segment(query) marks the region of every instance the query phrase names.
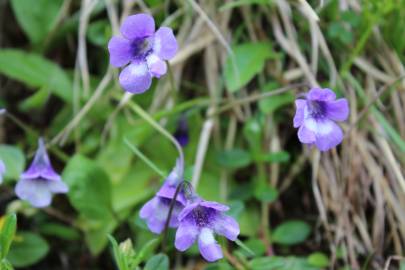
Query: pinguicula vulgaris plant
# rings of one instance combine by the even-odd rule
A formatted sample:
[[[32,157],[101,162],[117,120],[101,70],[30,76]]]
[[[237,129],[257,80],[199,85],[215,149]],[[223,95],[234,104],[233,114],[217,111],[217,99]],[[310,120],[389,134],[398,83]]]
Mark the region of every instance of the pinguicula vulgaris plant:
[[[38,148],[31,164],[27,170],[21,174],[20,179],[15,188],[16,195],[21,199],[29,202],[33,207],[40,208],[46,207],[50,205],[54,193],[68,193],[68,187],[62,180],[60,175],[53,169],[45,145],[44,141],[41,137],[38,142]]]
[[[110,64],[116,67],[126,67],[120,72],[119,81],[124,90],[136,94],[142,93],[150,88],[153,76],[159,78],[167,72],[167,67],[165,61],[171,59],[176,54],[178,45],[175,37],[171,28],[167,27],[160,27],[155,33],[155,23],[153,17],[147,14],[138,14],[127,17],[124,21],[120,29],[122,36],[113,36],[109,42],[108,47],[110,55]]]
[[[294,119],[294,127],[298,128],[298,137],[301,142],[305,144],[314,145],[321,151],[326,151],[336,146],[342,142],[343,138],[343,133],[340,127],[334,121],[344,121],[348,118],[349,112],[348,100],[344,98],[336,99],[336,94],[330,89],[312,88],[308,93],[304,95],[305,99],[298,99],[295,101],[296,109],[296,113]]]

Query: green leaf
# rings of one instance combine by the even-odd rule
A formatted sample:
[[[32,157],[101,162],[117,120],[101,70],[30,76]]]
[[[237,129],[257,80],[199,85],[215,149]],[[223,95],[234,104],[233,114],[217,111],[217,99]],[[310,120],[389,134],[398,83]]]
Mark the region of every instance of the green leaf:
[[[10,179],[19,179],[20,175],[23,171],[25,166],[25,157],[22,151],[18,148],[14,146],[10,145],[0,145],[0,158],[5,164],[6,169],[5,178]]]
[[[49,251],[49,246],[47,242],[40,235],[28,232],[20,232],[16,237],[17,240],[14,242],[7,257],[14,267],[27,267],[34,264],[38,262],[46,256]]]
[[[139,265],[141,263],[149,256],[150,256],[159,244],[160,242],[160,238],[155,238],[146,243],[139,252],[136,256],[133,265],[134,267]]]
[[[51,236],[55,236],[65,240],[77,240],[81,237],[79,233],[75,228],[71,227],[70,227],[56,223],[46,223],[40,225],[39,230],[42,234]]]
[[[234,92],[238,91],[250,81],[257,74],[261,71],[264,67],[265,62],[270,58],[276,56],[272,49],[272,45],[267,42],[263,42],[259,43],[247,43],[235,46],[233,49],[234,57],[229,56],[225,64],[224,73],[226,86],[229,91]]]
[[[295,99],[294,95],[291,93],[286,93],[282,94],[276,95],[262,99],[259,102],[259,107],[262,113],[268,114],[272,113],[278,109],[284,107],[293,103]]]
[[[119,248],[117,241],[115,240],[113,236],[109,235],[108,235],[112,248],[115,261],[117,265],[118,270],[129,270],[128,263],[125,256],[124,255]]]
[[[277,189],[271,186],[270,186],[266,183],[259,183],[255,188],[255,194],[254,194],[257,199],[263,202],[270,203],[275,201],[278,197],[278,193]]]
[[[72,84],[67,74],[56,64],[46,59],[40,55],[32,53],[28,53],[20,50],[12,49],[4,49],[0,51],[0,73],[11,78],[24,83],[32,88],[46,88],[63,100],[68,103],[72,103],[73,97]]]
[[[168,270],[169,268],[169,260],[166,254],[157,254],[149,259],[146,264],[144,268],[144,270]]]
[[[288,221],[281,224],[277,226],[272,235],[272,239],[275,243],[285,245],[293,245],[298,244],[303,242],[307,239],[311,232],[311,228],[306,222],[298,220],[291,220],[293,221]]]
[[[216,158],[219,165],[225,167],[225,168],[234,169],[245,167],[251,163],[251,157],[249,153],[244,150],[240,149],[230,149],[232,150],[228,150],[221,152],[218,153]]]
[[[111,38],[112,32],[111,26],[108,20],[97,20],[99,21],[92,22],[89,26],[87,33],[87,38],[95,45],[101,46],[106,48],[106,44],[107,45],[110,38]]]
[[[278,151],[280,152],[276,152],[264,154],[259,156],[259,161],[264,161],[272,163],[281,163],[288,162],[290,159],[290,155],[288,152],[284,151]]]
[[[15,214],[7,214],[9,215],[5,216],[1,226],[0,227],[0,261],[6,257],[8,253],[16,231],[17,218]]]
[[[312,253],[308,258],[308,263],[313,266],[324,268],[328,267],[329,265],[329,259],[324,253],[320,252],[314,252],[316,253]]]
[[[36,109],[40,108],[44,106],[49,97],[50,93],[49,89],[45,88],[44,88],[39,89],[39,90],[19,104],[19,109],[25,112],[26,112],[32,109]]]
[[[31,1],[23,0],[11,0],[12,7],[15,15],[19,24],[30,39],[31,43],[35,44],[40,42],[44,40],[47,35],[54,25],[60,9],[64,0],[35,0],[35,5]]]
[[[294,256],[286,257],[273,256],[271,257],[263,257],[254,259],[249,263],[250,269],[255,270],[319,270],[320,268],[312,266],[308,264],[307,259],[303,258],[295,257]]]
[[[107,235],[116,227],[117,223],[112,212],[111,191],[112,187],[108,176],[103,169],[98,166],[94,160],[91,160],[81,155],[75,155],[69,162],[63,172],[62,177],[68,185],[70,189],[68,195],[69,201],[78,212],[83,219],[82,224],[86,234],[86,241],[91,251],[95,255],[102,251],[108,242]]]

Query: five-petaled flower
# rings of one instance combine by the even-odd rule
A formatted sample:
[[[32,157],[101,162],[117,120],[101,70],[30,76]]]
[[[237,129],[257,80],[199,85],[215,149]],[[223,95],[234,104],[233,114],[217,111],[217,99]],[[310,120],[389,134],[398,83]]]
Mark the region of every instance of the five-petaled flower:
[[[156,234],[160,234],[164,230],[167,218],[168,218],[170,208],[177,188],[183,181],[183,166],[182,161],[178,159],[175,167],[168,176],[160,189],[153,198],[144,205],[140,211],[140,218],[145,219],[149,229]],[[178,216],[179,214],[186,204],[186,199],[182,188],[176,197],[168,226],[175,229],[178,225]]]
[[[329,89],[313,88],[305,95],[306,99],[298,99],[295,101],[296,109],[296,113],[294,119],[294,127],[299,128],[298,133],[298,137],[301,142],[305,144],[315,144],[318,149],[322,151],[326,151],[340,144],[343,138],[343,133],[340,127],[334,121],[344,121],[348,118],[349,112],[348,100],[344,98],[336,99],[335,93]]]
[[[204,259],[210,262],[215,261],[223,257],[222,249],[216,241],[214,237],[214,233],[224,236],[230,240],[235,241],[240,231],[238,223],[231,217],[224,214],[224,212],[229,210],[229,207],[216,202],[205,201],[198,197],[195,197],[193,201],[186,206],[179,215],[179,221],[180,223],[176,233],[175,246],[178,250],[183,251],[187,250],[198,238],[198,244],[200,252]]]
[[[0,185],[3,181],[3,178],[6,171],[6,167],[3,161],[1,159],[0,161]]]
[[[171,28],[165,27],[160,27],[155,33],[155,23],[153,17],[147,14],[136,14],[126,18],[121,26],[120,30],[123,37],[115,36],[110,39],[108,46],[110,57],[110,64],[116,67],[125,67],[120,74],[119,79],[120,84],[126,91],[137,94],[145,92],[150,87],[153,76],[158,78],[166,73],[167,69],[165,61],[171,59],[177,51],[177,42],[175,37]]]
[[[34,158],[28,170],[22,173],[18,182],[15,188],[15,192],[20,199],[27,201],[34,207],[39,208],[47,207],[51,204],[53,193],[68,193],[68,187],[62,180],[60,175],[56,173],[51,164],[46,149],[43,139],[39,139],[39,144]]]

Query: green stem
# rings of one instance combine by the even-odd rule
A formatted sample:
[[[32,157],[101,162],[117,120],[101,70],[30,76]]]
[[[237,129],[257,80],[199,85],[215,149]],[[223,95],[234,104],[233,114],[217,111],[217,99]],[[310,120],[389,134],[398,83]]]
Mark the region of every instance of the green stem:
[[[182,148],[174,137],[158,123],[145,111],[137,103],[133,102],[131,103],[130,104],[131,108],[142,118],[147,122],[159,132],[173,143],[178,151],[179,155],[179,157],[182,167],[184,164],[184,156]]]
[[[135,145],[131,144],[127,138],[124,138],[124,141],[131,150],[146,164],[153,170],[163,178],[166,178],[166,176],[156,165],[139,150]]]

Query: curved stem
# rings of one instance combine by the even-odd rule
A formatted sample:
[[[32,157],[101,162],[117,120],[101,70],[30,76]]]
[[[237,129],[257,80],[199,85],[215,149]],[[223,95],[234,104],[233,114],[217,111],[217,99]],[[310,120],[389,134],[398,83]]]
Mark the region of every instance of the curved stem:
[[[131,108],[142,118],[152,126],[159,132],[171,141],[175,146],[179,154],[179,158],[182,166],[184,166],[184,156],[182,148],[176,139],[166,130],[158,123],[141,107],[135,102],[131,102],[133,103],[130,103]],[[182,174],[181,177],[182,179]]]

